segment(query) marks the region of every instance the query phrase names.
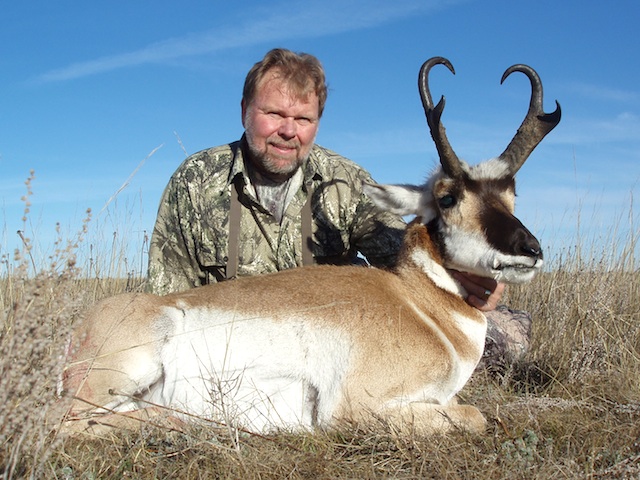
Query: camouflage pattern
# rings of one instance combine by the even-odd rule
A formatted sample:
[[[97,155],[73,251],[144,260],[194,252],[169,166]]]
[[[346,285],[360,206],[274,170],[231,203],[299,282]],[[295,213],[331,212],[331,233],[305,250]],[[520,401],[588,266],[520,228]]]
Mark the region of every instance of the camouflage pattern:
[[[405,224],[400,217],[377,209],[362,191],[362,181],[372,182],[371,176],[354,162],[315,144],[308,159],[302,166],[303,183],[289,204],[280,223],[261,206],[250,183],[243,155],[245,138],[237,142],[201,151],[187,158],[170,179],[161,200],[149,250],[149,270],[147,290],[157,294],[165,294],[223,280],[228,257],[230,193],[235,181],[241,184],[240,201],[243,205],[239,241],[238,276],[263,274],[302,266],[302,242],[301,211],[311,191],[312,225],[312,252],[316,263],[344,264],[353,262],[359,252],[374,266],[391,266],[400,247]]]
[[[514,364],[522,360],[526,354],[530,350],[532,326],[532,317],[528,312],[512,309],[504,305],[498,305],[497,309],[484,313],[487,320],[487,334],[483,356],[477,368],[479,370],[487,370],[492,373],[504,375]]]

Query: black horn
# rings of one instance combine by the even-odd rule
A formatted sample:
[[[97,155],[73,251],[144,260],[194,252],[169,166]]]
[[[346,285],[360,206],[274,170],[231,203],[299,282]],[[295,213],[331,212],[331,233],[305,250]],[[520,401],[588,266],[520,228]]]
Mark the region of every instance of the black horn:
[[[459,159],[453,150],[446,136],[445,129],[441,122],[441,117],[445,103],[445,99],[443,95],[435,108],[434,106],[428,83],[428,76],[432,67],[438,64],[445,65],[455,76],[455,71],[450,61],[443,57],[433,57],[425,62],[420,69],[419,80],[419,89],[425,113],[432,137],[436,146],[443,169],[448,176],[455,178],[459,178],[462,173],[462,167]]]
[[[529,108],[526,116],[514,137],[503,153],[498,157],[510,165],[510,173],[514,176],[532,152],[547,134],[556,127],[561,118],[561,109],[557,100],[555,112],[545,113],[543,107],[543,90],[540,78],[534,69],[526,65],[518,64],[508,68],[503,75],[501,81],[501,85],[512,72],[522,72],[530,79],[532,90]]]

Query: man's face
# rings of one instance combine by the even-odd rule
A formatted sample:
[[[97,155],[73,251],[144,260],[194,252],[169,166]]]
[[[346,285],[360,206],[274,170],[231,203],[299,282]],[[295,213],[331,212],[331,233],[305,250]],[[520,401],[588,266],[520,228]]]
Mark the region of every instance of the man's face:
[[[292,94],[286,82],[279,78],[276,73],[269,72],[258,85],[253,100],[248,104],[242,103],[242,118],[251,156],[251,160],[261,172],[276,180],[283,180],[291,176],[308,156],[317,134],[319,123],[319,105],[317,96],[314,91],[301,98]]]

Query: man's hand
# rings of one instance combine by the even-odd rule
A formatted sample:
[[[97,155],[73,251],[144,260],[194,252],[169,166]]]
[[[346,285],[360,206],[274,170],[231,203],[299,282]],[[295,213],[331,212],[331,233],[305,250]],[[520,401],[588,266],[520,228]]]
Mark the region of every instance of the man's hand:
[[[496,308],[501,298],[505,288],[505,284],[500,283],[493,279],[482,277],[468,273],[463,273],[455,270],[451,270],[452,275],[463,287],[468,293],[466,300],[468,304],[482,311],[490,311]]]

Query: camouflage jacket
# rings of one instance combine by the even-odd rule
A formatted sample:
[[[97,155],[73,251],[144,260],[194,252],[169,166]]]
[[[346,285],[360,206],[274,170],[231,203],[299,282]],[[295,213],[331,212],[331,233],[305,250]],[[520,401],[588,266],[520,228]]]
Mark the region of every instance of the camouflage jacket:
[[[344,264],[354,261],[358,252],[375,266],[392,266],[400,246],[405,224],[400,217],[380,210],[362,193],[362,181],[373,181],[366,171],[351,161],[315,144],[308,159],[302,166],[303,182],[288,206],[280,223],[256,199],[255,190],[251,187],[243,155],[244,138],[238,142],[201,151],[187,158],[172,176],[162,196],[150,245],[147,290],[157,294],[166,294],[225,279],[225,270],[228,260],[230,192],[239,181],[241,210],[238,249],[238,276],[264,274],[302,265],[301,211],[311,192],[311,252],[316,263]]]

